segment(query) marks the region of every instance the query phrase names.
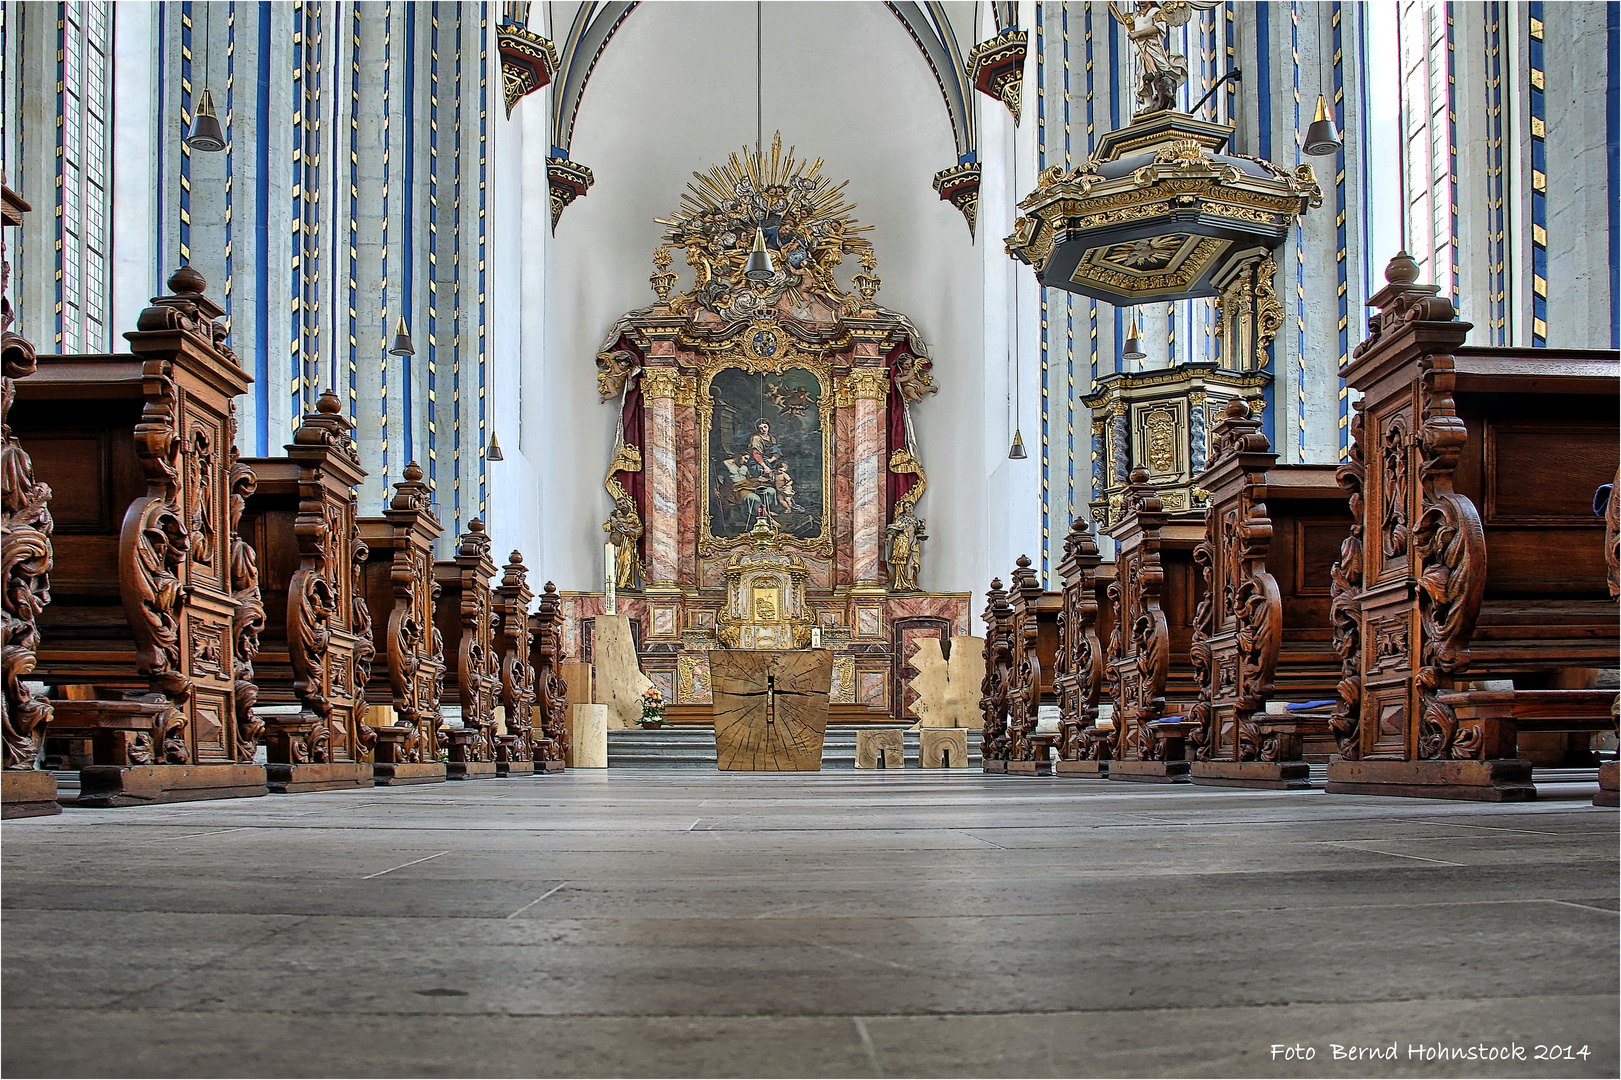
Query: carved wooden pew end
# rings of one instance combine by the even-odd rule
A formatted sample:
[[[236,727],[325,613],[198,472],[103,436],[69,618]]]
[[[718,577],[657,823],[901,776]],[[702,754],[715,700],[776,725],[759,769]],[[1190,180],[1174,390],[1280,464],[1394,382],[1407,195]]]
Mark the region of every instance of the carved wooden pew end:
[[[375,759],[373,766],[373,778],[376,786],[401,786],[444,782],[447,777],[447,764],[437,761],[414,762],[410,760],[411,750],[416,741],[421,738],[419,729],[416,725],[394,724],[376,728]]]
[[[62,812],[58,799],[56,778],[53,772],[35,769],[17,769],[0,771],[0,782],[3,786],[3,810],[0,814],[4,819],[53,815]]]
[[[520,740],[516,736],[508,735],[497,736],[497,750],[496,777],[531,776],[535,773],[535,762],[521,756]]]
[[[1261,760],[1216,759],[1195,761],[1190,772],[1192,782],[1197,785],[1290,790],[1310,790],[1310,766],[1303,750],[1309,741],[1330,737],[1327,714],[1257,712],[1251,718],[1261,755]]]
[[[1593,805],[1615,807],[1621,804],[1621,776],[1621,769],[1616,761],[1606,761],[1599,766],[1599,790],[1593,800]]]
[[[1190,782],[1190,763],[1186,758],[1186,737],[1197,728],[1195,724],[1180,717],[1169,717],[1144,724],[1155,753],[1163,756],[1143,759],[1122,759],[1112,761],[1109,768],[1108,779],[1128,782],[1177,784]]]
[[[1053,775],[1054,765],[1052,758],[1052,752],[1061,737],[1056,734],[1030,734],[1025,740],[1030,760],[1012,760],[1007,763],[1007,772],[1012,774],[1033,775]]]
[[[1458,732],[1451,745],[1470,748],[1480,758],[1455,760],[1435,759],[1416,761],[1335,761],[1330,764],[1328,792],[1377,793],[1491,801],[1531,800],[1537,796],[1531,782],[1531,762],[1515,757],[1519,732],[1611,731],[1617,694],[1612,690],[1559,690],[1525,691],[1494,690],[1441,693],[1438,700],[1455,715]],[[1436,790],[1443,783],[1454,785],[1458,789]],[[1614,794],[1614,762],[1609,791]],[[1601,770],[1600,796],[1606,791]]]
[[[265,767],[252,764],[157,764],[184,735],[183,720],[167,700],[55,700],[51,729],[53,737],[87,738],[92,742],[94,764],[81,769],[79,796],[60,800],[66,805],[103,808],[174,802],[262,796],[267,793]]]
[[[448,759],[445,765],[447,780],[477,780],[496,777],[498,764],[493,759],[495,748],[481,727],[466,726],[458,728],[440,728],[440,740],[448,747]]]

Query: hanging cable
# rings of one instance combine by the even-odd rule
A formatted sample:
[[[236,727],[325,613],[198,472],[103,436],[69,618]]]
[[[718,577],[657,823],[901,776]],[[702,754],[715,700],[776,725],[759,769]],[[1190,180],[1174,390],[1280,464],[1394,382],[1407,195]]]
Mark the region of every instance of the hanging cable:
[[[756,147],[757,155],[763,152],[763,43],[762,16],[763,0],[757,0],[757,94],[757,140]]]

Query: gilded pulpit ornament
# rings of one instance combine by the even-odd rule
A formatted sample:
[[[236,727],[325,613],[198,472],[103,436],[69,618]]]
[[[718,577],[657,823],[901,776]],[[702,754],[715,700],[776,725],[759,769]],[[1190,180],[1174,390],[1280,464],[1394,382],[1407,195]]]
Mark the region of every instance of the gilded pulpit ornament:
[[[1175,518],[1202,517],[1208,496],[1198,482],[1208,459],[1209,420],[1237,398],[1259,413],[1272,375],[1271,345],[1284,318],[1276,287],[1277,263],[1272,257],[1308,208],[1322,205],[1322,194],[1310,165],[1287,168],[1227,149],[1234,128],[1176,110],[1177,92],[1187,80],[1188,61],[1168,51],[1165,34],[1213,4],[1206,0],[1109,5],[1136,47],[1139,110],[1129,126],[1103,134],[1091,159],[1072,169],[1054,166],[1040,173],[1036,188],[1019,203],[1014,231],[1005,241],[1008,254],[1032,267],[1039,283],[1126,307],[1213,297],[1218,315],[1218,359],[1165,365],[1165,341],[1129,344],[1142,368],[1099,377],[1083,400],[1094,416],[1094,444],[1099,452],[1091,503],[1096,524],[1110,530],[1119,522],[1129,473],[1143,468],[1165,512]]]

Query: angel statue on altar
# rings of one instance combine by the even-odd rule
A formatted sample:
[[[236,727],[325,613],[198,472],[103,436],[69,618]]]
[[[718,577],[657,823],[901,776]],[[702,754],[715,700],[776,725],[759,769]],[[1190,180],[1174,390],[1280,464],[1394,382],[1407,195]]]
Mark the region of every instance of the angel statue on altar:
[[[1216,7],[1219,0],[1139,0],[1127,12],[1110,0],[1109,7],[1113,16],[1127,28],[1128,37],[1136,47],[1139,70],[1138,115],[1175,108],[1177,91],[1187,80],[1187,57],[1170,54],[1166,40],[1169,29],[1186,25],[1195,9],[1207,10]]]

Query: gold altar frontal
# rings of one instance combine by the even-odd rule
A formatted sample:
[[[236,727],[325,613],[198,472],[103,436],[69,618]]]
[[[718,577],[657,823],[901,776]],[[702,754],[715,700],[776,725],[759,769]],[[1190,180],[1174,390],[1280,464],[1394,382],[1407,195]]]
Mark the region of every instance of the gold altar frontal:
[[[832,673],[832,654],[824,649],[787,651],[765,650],[717,650],[709,653],[718,769],[730,771],[819,771],[829,710],[828,695]]]

